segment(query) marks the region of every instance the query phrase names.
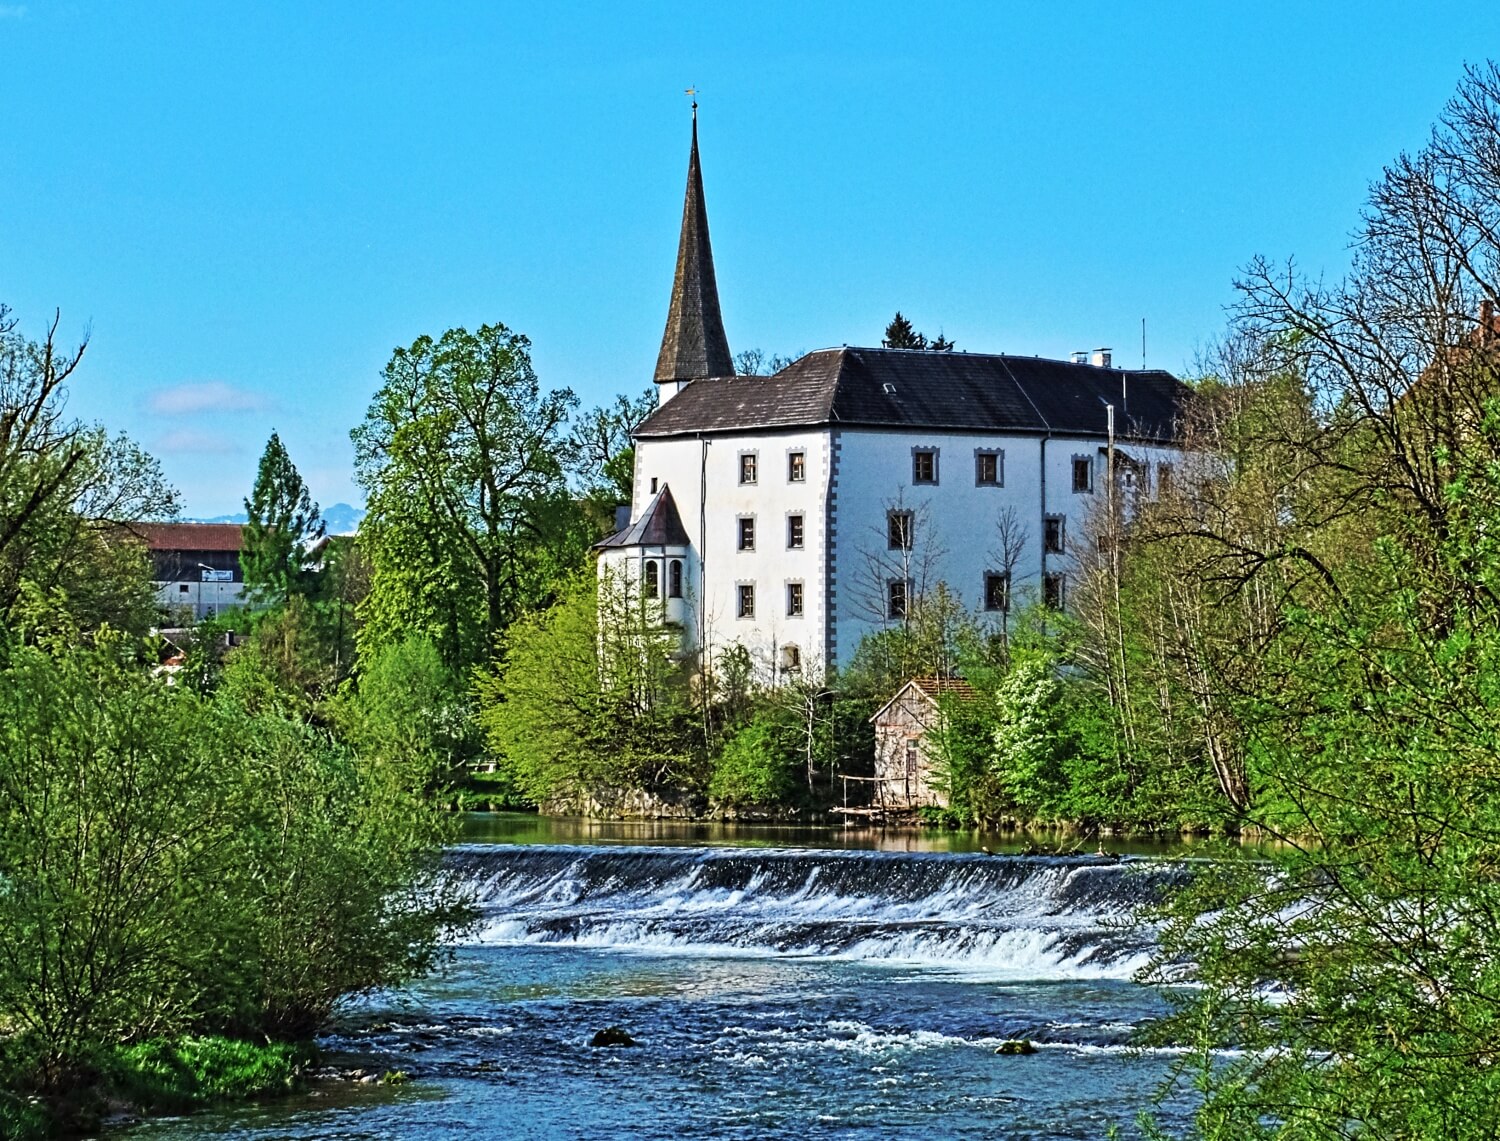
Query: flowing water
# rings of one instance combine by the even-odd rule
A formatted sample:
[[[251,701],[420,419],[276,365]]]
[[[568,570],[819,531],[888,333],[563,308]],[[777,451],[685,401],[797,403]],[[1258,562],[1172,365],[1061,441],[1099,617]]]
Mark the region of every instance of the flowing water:
[[[1132,911],[1177,874],[1172,863],[1156,859],[834,849],[792,845],[837,842],[837,832],[793,836],[750,831],[717,840],[774,847],[693,846],[691,836],[591,836],[592,843],[468,842],[449,853],[450,868],[473,889],[485,916],[444,975],[353,1005],[321,1045],[345,1064],[410,1074],[410,1085],[371,1087],[333,1081],[291,1101],[148,1123],[129,1132],[135,1138],[632,1138],[1100,1138],[1112,1123],[1128,1127],[1169,1071],[1175,1056],[1131,1049],[1134,1028],[1161,1009],[1160,997],[1130,980],[1151,949],[1150,933],[1128,922]],[[605,1026],[621,1026],[639,1042],[634,1048],[593,1049],[589,1038]],[[507,834],[531,841],[570,838],[549,822],[521,822]],[[1033,1056],[997,1056],[998,1044],[1020,1037],[1038,1045]],[[1158,1118],[1178,1122],[1188,1107],[1177,1095],[1156,1106]]]

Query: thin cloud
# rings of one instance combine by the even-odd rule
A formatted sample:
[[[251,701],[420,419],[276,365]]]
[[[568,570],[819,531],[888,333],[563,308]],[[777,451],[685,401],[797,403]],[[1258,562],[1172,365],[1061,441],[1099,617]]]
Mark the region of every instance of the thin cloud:
[[[147,406],[150,411],[158,415],[178,416],[217,412],[242,412],[263,410],[269,403],[261,394],[242,389],[223,381],[207,381],[181,384],[156,391],[148,397]]]
[[[237,444],[227,436],[217,433],[195,429],[185,428],[169,431],[155,440],[153,450],[165,454],[227,455],[236,453],[240,450]]]

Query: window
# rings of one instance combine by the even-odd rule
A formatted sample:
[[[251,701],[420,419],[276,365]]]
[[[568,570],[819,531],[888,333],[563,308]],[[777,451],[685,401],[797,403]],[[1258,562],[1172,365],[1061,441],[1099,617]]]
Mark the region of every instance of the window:
[[[737,617],[744,619],[754,618],[755,614],[755,588],[753,584],[740,584],[737,588]]]
[[[644,566],[643,585],[646,596],[654,599],[660,596],[659,566],[656,560],[647,560]]]
[[[738,518],[738,529],[737,546],[740,551],[753,551],[755,547],[755,520],[753,516]]]
[[[914,530],[914,517],[911,511],[893,510],[888,512],[888,548],[892,550],[911,550],[913,546]]]
[[[1061,574],[1046,574],[1043,579],[1043,604],[1050,609],[1057,610],[1063,609],[1065,602],[1065,577]]]
[[[788,617],[801,617],[804,612],[804,591],[803,584],[798,582],[787,583],[786,592],[786,612]]]
[[[801,451],[793,451],[788,454],[788,482],[805,482],[806,466],[805,453]]]
[[[739,454],[739,484],[755,484],[757,480],[757,454],[753,452],[748,452]]]
[[[919,765],[919,749],[916,740],[908,740],[906,744],[905,757],[905,775],[907,782],[913,781],[917,776]]]
[[[1157,464],[1157,486],[1158,498],[1163,498],[1169,496],[1173,489],[1173,479],[1174,473],[1173,464],[1163,462]]]
[[[781,647],[780,656],[781,660],[780,665],[782,672],[796,672],[800,670],[801,665],[800,648],[794,644],[788,644]]]
[[[904,580],[891,580],[888,584],[888,596],[887,617],[894,619],[905,619],[908,608],[909,584]]]
[[[652,477],[650,480],[650,493],[654,495],[658,490],[659,482],[658,477]]]
[[[1003,462],[1003,452],[996,450],[975,450],[975,486],[1003,486],[1004,477]]]
[[[683,564],[681,560],[672,560],[669,565],[668,582],[668,597],[679,598],[683,597]]]
[[[179,585],[179,592],[185,594],[189,592],[189,585],[185,583]]]
[[[912,449],[913,465],[912,483],[917,484],[938,484],[938,451],[934,449]]]
[[[995,572],[987,572],[984,577],[984,610],[995,612],[1004,612],[1009,610],[1010,574]]]
[[[787,516],[787,549],[804,549],[804,517],[800,513]]]
[[[1072,461],[1072,489],[1074,493],[1086,493],[1092,491],[1092,459],[1087,456],[1073,456]]]
[[[1063,516],[1047,516],[1044,520],[1044,549],[1046,553],[1057,554],[1064,553],[1064,533],[1063,528],[1064,520]]]

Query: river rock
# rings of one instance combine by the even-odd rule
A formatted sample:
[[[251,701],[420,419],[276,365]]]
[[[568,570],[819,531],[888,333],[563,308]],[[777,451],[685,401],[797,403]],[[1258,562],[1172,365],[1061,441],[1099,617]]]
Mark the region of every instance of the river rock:
[[[1001,1043],[994,1052],[998,1055],[1029,1055],[1037,1053],[1037,1047],[1029,1040],[1008,1040]]]
[[[590,1041],[590,1047],[632,1047],[637,1045],[636,1040],[627,1032],[618,1026],[609,1026],[597,1032]]]

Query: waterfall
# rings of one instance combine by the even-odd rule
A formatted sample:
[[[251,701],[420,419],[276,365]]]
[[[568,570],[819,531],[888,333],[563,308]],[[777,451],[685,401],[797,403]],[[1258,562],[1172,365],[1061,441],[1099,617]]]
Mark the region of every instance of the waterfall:
[[[1149,957],[1154,933],[1133,917],[1181,874],[1180,867],[1168,863],[1081,857],[1036,857],[795,850],[474,845],[450,851],[449,870],[470,890],[485,918],[471,940],[482,945],[553,944],[627,952],[824,957],[892,965],[913,965],[1002,978],[1042,979],[1127,978]]]

